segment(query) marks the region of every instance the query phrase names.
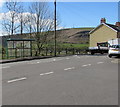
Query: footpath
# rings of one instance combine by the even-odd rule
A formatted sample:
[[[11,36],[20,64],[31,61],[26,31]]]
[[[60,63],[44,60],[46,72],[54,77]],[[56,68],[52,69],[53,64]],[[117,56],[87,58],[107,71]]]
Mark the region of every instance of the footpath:
[[[8,63],[22,61],[26,61],[38,59],[43,59],[55,57],[60,57],[71,56],[73,55],[59,55],[57,56],[40,56],[28,57],[20,58],[12,59],[8,59],[0,60],[0,64]],[[78,55],[91,55],[89,54],[75,54]]]
[[[20,58],[12,59],[8,59],[0,60],[0,64],[7,63],[15,62],[22,61],[27,61],[32,60],[39,59],[52,58],[54,56],[38,56],[40,57],[36,56],[38,57],[28,57]]]

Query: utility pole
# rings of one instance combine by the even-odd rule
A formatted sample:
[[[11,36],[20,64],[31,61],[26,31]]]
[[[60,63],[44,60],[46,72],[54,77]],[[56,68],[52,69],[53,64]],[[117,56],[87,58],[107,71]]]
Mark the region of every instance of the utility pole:
[[[55,9],[54,10],[54,38],[55,36],[54,40],[55,38],[54,50],[54,56],[56,56],[56,0],[54,2]]]

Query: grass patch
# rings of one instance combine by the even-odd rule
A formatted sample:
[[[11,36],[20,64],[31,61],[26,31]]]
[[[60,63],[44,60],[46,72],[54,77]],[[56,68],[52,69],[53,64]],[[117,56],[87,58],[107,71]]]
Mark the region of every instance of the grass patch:
[[[75,44],[65,43],[61,43],[63,44],[59,44],[57,45],[63,48],[80,48],[81,49],[86,48],[90,45],[88,44]]]

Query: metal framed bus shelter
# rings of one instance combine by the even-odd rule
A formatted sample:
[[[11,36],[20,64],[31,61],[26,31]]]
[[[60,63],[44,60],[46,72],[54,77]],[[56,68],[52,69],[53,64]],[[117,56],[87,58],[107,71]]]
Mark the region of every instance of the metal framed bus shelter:
[[[32,56],[32,41],[33,43],[34,39],[24,39],[10,38],[11,39],[7,39],[7,58],[12,57],[18,58],[21,57],[28,57]]]

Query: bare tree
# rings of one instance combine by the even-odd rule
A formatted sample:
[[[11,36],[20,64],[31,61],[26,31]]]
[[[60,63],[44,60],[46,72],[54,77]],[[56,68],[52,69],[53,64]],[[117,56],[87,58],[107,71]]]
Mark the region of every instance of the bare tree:
[[[31,25],[32,32],[34,32],[37,46],[36,54],[40,54],[42,48],[44,43],[45,43],[50,31],[54,28],[53,24],[54,26],[53,16],[52,12],[49,10],[49,6],[48,6],[47,2],[35,2],[33,3],[32,4],[30,8],[30,11],[32,15],[31,19],[32,23],[31,22],[32,26]]]
[[[25,23],[27,23],[27,20],[25,19],[23,6],[21,4],[18,17],[19,23],[20,28],[19,26],[20,32],[21,36],[22,35],[24,30]]]
[[[25,29],[27,33],[28,32],[30,36],[29,38],[31,38],[32,32],[33,31],[32,26],[32,14],[30,13],[28,13],[26,17]]]
[[[4,29],[9,35],[13,35],[13,34],[17,33],[17,28],[18,30],[19,26],[17,23],[18,19],[18,13],[20,9],[20,5],[19,2],[13,1],[14,0],[9,0],[9,1],[5,3],[6,7],[8,11],[3,18],[3,24],[2,22],[3,27],[3,31]]]
[[[31,25],[32,27],[31,23],[32,19],[31,21],[31,14],[27,12],[25,12],[25,7],[24,9],[23,4],[21,1],[20,8],[19,13],[18,13],[19,27],[19,31],[21,35],[25,32],[30,33],[31,33]],[[29,27],[30,25],[30,29]],[[29,30],[30,30],[30,31],[29,32]]]

